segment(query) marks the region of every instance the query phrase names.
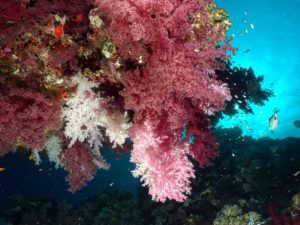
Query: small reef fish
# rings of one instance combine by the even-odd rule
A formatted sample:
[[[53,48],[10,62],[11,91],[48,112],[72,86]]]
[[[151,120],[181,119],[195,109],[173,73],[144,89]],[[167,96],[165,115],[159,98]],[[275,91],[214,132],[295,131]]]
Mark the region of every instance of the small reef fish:
[[[243,51],[243,53],[247,53],[250,52],[250,49],[247,49]]]
[[[273,131],[272,132],[278,127],[279,121],[277,114],[279,111],[276,107],[273,114],[269,119],[269,130]]]
[[[300,120],[295,120],[293,123],[296,128],[300,128]]]
[[[298,176],[300,174],[300,170],[295,173],[294,172],[294,176]]]
[[[6,169],[7,168],[1,167],[0,168],[0,172],[4,172]]]

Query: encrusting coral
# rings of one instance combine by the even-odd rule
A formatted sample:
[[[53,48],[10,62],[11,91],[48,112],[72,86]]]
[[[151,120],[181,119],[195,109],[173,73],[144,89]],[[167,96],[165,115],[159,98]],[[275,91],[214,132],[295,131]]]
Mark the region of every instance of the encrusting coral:
[[[253,225],[258,224],[261,218],[261,217],[258,213],[254,212],[249,212],[245,213],[238,205],[225,205],[217,215],[217,216],[213,222],[213,225],[243,225],[241,224],[249,225]]]

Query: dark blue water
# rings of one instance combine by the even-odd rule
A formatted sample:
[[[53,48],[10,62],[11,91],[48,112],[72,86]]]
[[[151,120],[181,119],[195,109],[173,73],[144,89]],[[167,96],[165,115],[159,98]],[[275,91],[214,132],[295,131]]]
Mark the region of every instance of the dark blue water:
[[[22,152],[10,153],[0,159],[0,165],[6,169],[4,172],[0,173],[0,208],[3,209],[3,204],[9,195],[20,194],[30,198],[42,196],[46,196],[61,200],[65,200],[77,204],[87,197],[105,190],[111,191],[116,190],[128,191],[135,195],[137,194],[136,187],[139,181],[132,176],[131,171],[135,166],[129,162],[129,155],[125,154],[118,158],[107,149],[104,153],[104,156],[110,164],[111,166],[109,171],[103,170],[99,170],[93,180],[80,190],[73,194],[68,191],[68,185],[64,178],[68,174],[62,169],[55,169],[54,165],[50,163],[45,159],[39,166],[35,165],[33,161],[28,159],[28,155]]]

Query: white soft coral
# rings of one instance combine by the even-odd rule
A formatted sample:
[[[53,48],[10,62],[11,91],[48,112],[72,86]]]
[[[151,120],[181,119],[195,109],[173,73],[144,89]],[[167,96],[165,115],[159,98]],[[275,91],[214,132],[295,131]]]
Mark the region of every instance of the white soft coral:
[[[47,153],[50,162],[51,162],[55,163],[55,167],[56,169],[60,167],[61,165],[60,156],[62,149],[62,140],[58,137],[54,135],[52,135],[48,137],[47,140],[45,144],[45,149]]]
[[[127,112],[123,113],[119,111],[116,111],[110,114],[107,114],[107,120],[105,125],[106,129],[105,132],[110,141],[113,145],[112,147],[114,148],[118,145],[122,145],[125,143],[125,139],[129,137],[128,133],[128,129],[130,128],[132,124],[128,122],[129,118],[128,120]]]
[[[63,115],[66,122],[64,133],[66,137],[70,138],[70,142],[69,147],[71,147],[77,140],[81,142],[87,141],[91,147],[92,151],[95,155],[100,155],[99,149],[102,145],[103,138],[100,131],[99,126],[103,126],[106,120],[101,112],[101,102],[104,100],[91,89],[99,86],[97,84],[90,81],[86,78],[79,75],[72,77],[73,83],[77,85],[77,90],[75,94],[66,100],[65,106],[63,109]]]
[[[69,147],[71,147],[76,141],[89,143],[92,151],[95,155],[99,155],[99,149],[102,145],[103,137],[100,130],[100,127],[105,128],[105,133],[114,147],[124,144],[125,140],[128,136],[128,130],[131,125],[128,121],[129,120],[126,112],[116,111],[111,112],[105,108],[107,101],[95,93],[92,88],[98,88],[97,84],[90,81],[86,78],[79,75],[72,78],[73,83],[78,86],[75,94],[66,100],[65,106],[63,109],[63,116],[66,122],[66,125],[64,131],[65,136],[70,139]]]

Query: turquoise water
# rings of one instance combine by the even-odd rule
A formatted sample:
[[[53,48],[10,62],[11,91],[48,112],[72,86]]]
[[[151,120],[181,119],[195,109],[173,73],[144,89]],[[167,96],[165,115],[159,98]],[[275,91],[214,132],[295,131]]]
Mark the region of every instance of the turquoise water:
[[[294,0],[285,1],[277,0],[246,0],[242,1],[238,0],[218,0],[219,7],[225,8],[230,15],[232,26],[229,33],[234,36],[233,45],[239,49],[236,55],[233,57],[234,65],[248,68],[252,67],[256,75],[264,75],[264,81],[263,86],[267,88],[272,88],[275,94],[264,106],[253,106],[254,115],[244,115],[241,113],[231,118],[227,117],[219,124],[225,127],[240,126],[243,130],[243,134],[257,138],[267,136],[280,139],[291,136],[300,137],[300,129],[295,128],[293,124],[294,120],[300,119],[300,73],[300,44],[299,40],[300,32],[299,18],[300,0]],[[278,114],[280,122],[278,127],[272,134],[267,128],[269,119],[276,107],[280,110]]]

